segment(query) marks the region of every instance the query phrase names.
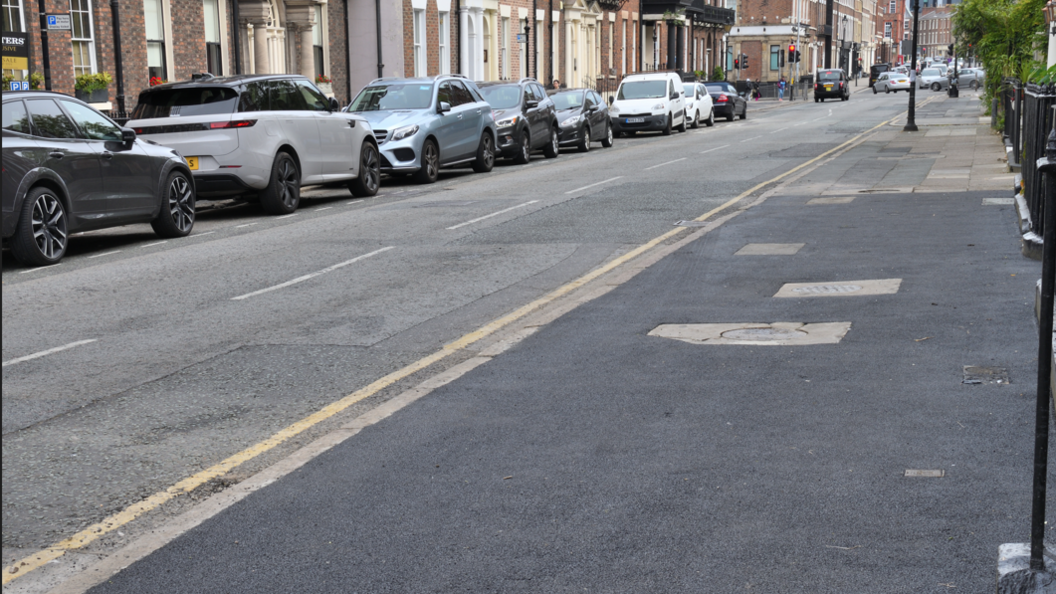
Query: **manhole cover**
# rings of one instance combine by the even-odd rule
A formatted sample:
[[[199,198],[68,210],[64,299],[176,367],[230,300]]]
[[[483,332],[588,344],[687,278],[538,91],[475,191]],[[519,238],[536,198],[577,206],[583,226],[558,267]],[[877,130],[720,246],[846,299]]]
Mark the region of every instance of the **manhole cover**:
[[[767,327],[769,328],[746,328],[731,330],[721,333],[723,338],[738,340],[786,340],[790,338],[795,338],[804,334],[799,330]]]
[[[800,294],[843,294],[856,292],[862,290],[860,285],[817,285],[800,287],[792,289],[792,292]]]
[[[963,366],[963,384],[1009,384],[1010,380],[1007,368],[995,367],[971,366]]]

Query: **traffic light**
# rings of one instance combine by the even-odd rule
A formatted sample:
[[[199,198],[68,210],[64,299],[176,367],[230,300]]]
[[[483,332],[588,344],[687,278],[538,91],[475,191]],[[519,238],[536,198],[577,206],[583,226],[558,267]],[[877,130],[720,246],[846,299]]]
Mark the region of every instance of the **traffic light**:
[[[799,63],[801,58],[800,57],[800,51],[795,49],[794,53],[794,57],[793,62],[795,63]]]
[[[951,44],[947,46],[947,55],[949,56],[953,56],[954,52],[954,46],[955,45]]]
[[[735,59],[734,62],[735,69],[739,70],[740,68],[740,61],[739,59]]]
[[[778,64],[779,68],[783,68],[785,65],[785,51],[780,49],[778,58]]]
[[[741,54],[740,65],[741,69],[748,69],[748,58],[747,54]]]

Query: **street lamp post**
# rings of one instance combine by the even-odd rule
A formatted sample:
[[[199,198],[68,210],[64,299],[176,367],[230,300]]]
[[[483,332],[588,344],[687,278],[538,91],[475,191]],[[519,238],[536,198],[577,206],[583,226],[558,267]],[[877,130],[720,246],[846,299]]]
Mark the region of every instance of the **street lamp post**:
[[[911,87],[909,91],[909,100],[907,122],[903,129],[905,132],[917,132],[918,128],[915,122],[915,98],[917,86],[917,76],[916,69],[917,65],[918,37],[919,0],[913,0],[913,32],[911,54],[911,60],[910,77]]]

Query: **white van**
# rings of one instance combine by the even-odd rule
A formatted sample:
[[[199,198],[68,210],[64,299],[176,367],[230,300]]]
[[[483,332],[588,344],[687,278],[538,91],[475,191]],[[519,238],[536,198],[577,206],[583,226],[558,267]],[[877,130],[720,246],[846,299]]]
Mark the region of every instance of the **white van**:
[[[681,132],[685,132],[687,125],[685,114],[685,96],[682,81],[676,72],[654,72],[629,75],[622,80],[614,100],[610,100],[609,114],[613,133],[630,135],[640,131],[659,131],[668,136],[674,126]]]

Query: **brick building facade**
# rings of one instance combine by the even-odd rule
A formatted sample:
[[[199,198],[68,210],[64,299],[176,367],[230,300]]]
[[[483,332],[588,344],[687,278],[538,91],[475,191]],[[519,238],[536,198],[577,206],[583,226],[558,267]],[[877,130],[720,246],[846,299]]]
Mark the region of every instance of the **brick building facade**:
[[[193,74],[209,72],[217,76],[241,73],[301,73],[313,80],[320,74],[332,78],[332,93],[344,102],[350,93],[347,0],[275,0],[238,3],[236,22],[234,0],[116,0],[121,41],[120,61],[126,112],[134,108],[139,92],[150,85],[152,77],[166,81],[188,80]],[[74,95],[77,74],[109,73],[114,80],[107,90],[107,101],[95,104],[101,109],[118,112],[117,60],[111,3],[106,0],[45,0],[46,13],[70,14],[74,26],[72,31],[49,31],[47,37],[52,90]],[[21,81],[44,71],[38,3],[27,0],[3,0],[4,32],[26,33],[31,51],[28,70],[4,70],[4,76]],[[236,63],[235,36],[239,42]]]

